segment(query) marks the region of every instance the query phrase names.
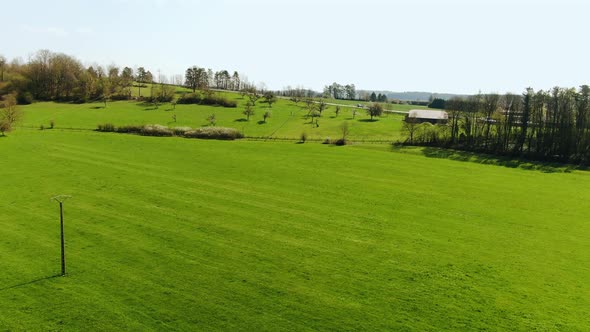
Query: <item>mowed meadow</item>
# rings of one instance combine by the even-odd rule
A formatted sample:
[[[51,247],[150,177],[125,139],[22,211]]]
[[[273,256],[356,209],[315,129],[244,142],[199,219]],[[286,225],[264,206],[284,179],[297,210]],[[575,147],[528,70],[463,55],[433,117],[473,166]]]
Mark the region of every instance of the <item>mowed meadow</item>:
[[[2,171],[0,197],[0,330],[255,330],[352,330],[585,330],[589,329],[590,285],[590,174],[585,171],[564,172],[564,168],[547,168],[546,172],[429,157],[437,154],[421,149],[392,150],[388,145],[355,145],[340,147],[312,143],[206,140],[148,137],[59,128],[93,128],[97,122],[128,124],[132,121],[164,124],[171,111],[116,108],[119,103],[109,103],[106,109],[88,110],[89,105],[34,104],[25,109],[25,125],[35,126],[55,119],[56,130],[21,128],[0,140],[0,167]],[[49,198],[60,193],[74,196],[64,204],[68,275],[59,278],[59,206]],[[201,126],[209,109],[196,111],[177,106],[178,120],[183,125]],[[220,122],[236,120],[238,110],[224,119],[219,108]],[[298,135],[301,128],[286,129],[284,136]],[[366,125],[389,123],[387,118]]]
[[[361,142],[399,140],[402,115],[390,114],[371,122],[365,110],[343,107],[337,117],[332,105],[313,126],[304,109],[284,99],[270,107],[259,102],[249,122],[242,113],[245,101],[238,94],[225,94],[239,103],[238,108],[164,104],[157,106],[127,101],[86,104],[37,103],[23,107],[24,117],[17,130],[0,139],[2,186],[0,193],[0,330],[456,330],[460,329],[587,330],[590,326],[586,308],[590,307],[590,227],[588,223],[590,173],[561,166],[489,159],[485,157],[425,148],[394,148],[387,144],[365,144]],[[209,114],[216,114],[217,125],[237,128],[251,138],[277,138],[265,142],[257,140],[219,141],[95,132],[96,125],[110,122],[116,126],[143,124],[206,127]],[[60,278],[59,209],[49,198],[60,193],[74,196],[64,204],[68,275]],[[351,145],[342,147],[318,144],[327,137],[339,138],[342,122],[349,122]],[[313,142],[296,143],[303,131]],[[267,109],[273,113],[266,123],[260,120]]]

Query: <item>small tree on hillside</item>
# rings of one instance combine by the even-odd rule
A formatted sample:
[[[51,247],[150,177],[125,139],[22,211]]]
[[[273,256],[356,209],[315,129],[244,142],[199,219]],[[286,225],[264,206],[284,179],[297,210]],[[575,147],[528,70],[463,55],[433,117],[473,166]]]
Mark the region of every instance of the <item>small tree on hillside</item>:
[[[241,96],[243,100],[248,93],[248,89],[244,88],[242,88],[239,92],[239,93]]]
[[[276,102],[277,99],[273,92],[268,91],[264,94],[264,98],[263,102],[268,104],[270,108],[272,108],[272,104]]]
[[[253,107],[249,102],[247,104],[246,102],[246,107],[244,111],[243,112],[244,115],[246,115],[248,122],[250,117],[251,116],[255,114]]]
[[[410,119],[407,119],[403,122],[402,127],[402,133],[407,136],[406,142],[407,141],[409,141],[410,145],[414,143],[414,139],[419,126],[419,123]]]
[[[252,106],[255,106],[256,101],[257,101],[261,98],[261,94],[254,88],[252,88],[248,90],[248,97]]]
[[[266,111],[263,115],[263,120],[266,124],[267,118],[269,118],[271,117],[271,113],[270,111]]]
[[[322,112],[326,110],[329,107],[326,102],[322,99],[321,98],[317,105],[317,109],[321,117]]]
[[[294,96],[290,98],[290,102],[291,101],[296,105],[294,106],[298,106],[298,103],[302,101],[302,98],[299,96]]]
[[[383,107],[381,104],[375,103],[369,107],[367,111],[368,115],[370,115],[372,121],[373,117],[380,116],[383,114]]]
[[[207,117],[207,121],[208,121],[210,126],[214,126],[216,123],[216,115],[214,114],[212,114]]]
[[[342,136],[342,140],[345,142],[349,134],[349,124],[347,121],[343,121],[340,127]]]
[[[312,124],[314,123],[314,119],[315,119],[315,123],[317,127],[318,125],[318,118],[321,117],[321,113],[319,111],[315,110],[311,111],[310,115],[312,119]]]
[[[340,112],[340,106],[336,106],[335,113],[335,114],[337,118]]]
[[[310,116],[313,111],[315,110],[315,103],[313,99],[311,98],[307,98],[304,100],[305,106],[306,111],[307,109],[307,116]]]
[[[135,78],[138,83],[138,96],[141,97],[141,88],[142,86],[145,82],[147,73],[144,67],[139,67],[137,70],[136,77],[137,78]]]
[[[131,99],[132,92],[131,89],[133,82],[133,71],[130,67],[125,67],[122,72],[121,74],[120,81],[122,89],[122,92],[126,95],[128,99]]]

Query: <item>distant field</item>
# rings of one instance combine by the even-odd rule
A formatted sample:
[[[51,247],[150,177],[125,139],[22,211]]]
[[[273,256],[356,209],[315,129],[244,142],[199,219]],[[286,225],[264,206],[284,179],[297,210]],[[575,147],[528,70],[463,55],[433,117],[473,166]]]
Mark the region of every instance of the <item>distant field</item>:
[[[318,144],[272,143],[245,141],[226,142],[99,133],[88,131],[21,129],[0,140],[2,179],[0,225],[0,330],[203,330],[297,330],[301,331],[322,330],[588,330],[590,323],[586,308],[590,307],[590,207],[589,172],[550,173],[434,158],[439,150],[407,149],[391,152],[387,145],[334,147]],[[59,270],[59,222],[57,205],[48,199],[55,194],[71,194],[65,213],[69,276],[53,277]],[[120,120],[130,120],[124,108],[108,110],[122,113]],[[84,118],[73,118],[71,125],[79,126]],[[70,125],[61,116],[57,124]],[[93,112],[85,109],[64,112]]]
[[[297,106],[287,100],[279,100],[271,108],[259,101],[255,109],[255,114],[248,122],[242,113],[247,100],[234,93],[220,93],[237,101],[239,105],[237,108],[228,108],[194,105],[177,105],[175,109],[171,104],[163,104],[156,109],[153,105],[126,101],[108,102],[106,109],[102,103],[79,104],[37,103],[23,107],[25,114],[23,126],[39,128],[43,124],[46,128],[53,119],[57,128],[74,128],[95,129],[97,125],[108,122],[116,125],[145,124],[158,124],[172,126],[185,126],[198,127],[208,125],[207,117],[212,114],[216,115],[217,125],[236,128],[248,136],[298,139],[304,131],[311,139],[322,140],[328,137],[333,139],[341,137],[341,122],[348,121],[350,126],[350,138],[354,140],[381,140],[392,141],[400,138],[400,134],[402,115],[385,115],[371,123],[365,110],[354,107],[342,107],[340,114],[336,117],[335,106],[330,106],[318,121],[319,127],[306,116],[307,112],[302,107],[302,102]],[[273,113],[266,123],[262,122],[262,116],[267,110]],[[177,123],[173,122],[173,115],[176,115]],[[353,119],[353,109],[356,113]]]
[[[422,106],[405,104],[401,104],[381,103],[384,107],[384,109],[391,110],[402,111],[406,112],[412,109],[428,109],[428,107]],[[362,101],[347,100],[337,99],[325,99],[326,103],[336,104],[340,104],[352,106],[363,105],[365,108],[373,104],[372,102]]]
[[[132,87],[131,92],[133,97],[139,97],[141,92],[141,97],[150,97],[153,89],[151,88],[157,88],[159,84],[152,84],[148,83],[142,84],[141,88],[139,87],[139,83],[135,82],[134,81],[134,86]],[[176,94],[179,94],[191,92],[193,91],[185,87],[179,86],[174,86]]]

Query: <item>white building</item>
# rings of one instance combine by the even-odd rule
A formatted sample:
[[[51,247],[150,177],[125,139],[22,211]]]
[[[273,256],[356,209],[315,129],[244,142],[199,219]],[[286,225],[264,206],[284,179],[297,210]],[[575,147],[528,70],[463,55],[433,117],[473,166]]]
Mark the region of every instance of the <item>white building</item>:
[[[406,122],[413,122],[417,123],[428,122],[435,124],[440,123],[448,123],[448,113],[444,111],[434,110],[423,110],[410,110],[408,114],[405,119]]]

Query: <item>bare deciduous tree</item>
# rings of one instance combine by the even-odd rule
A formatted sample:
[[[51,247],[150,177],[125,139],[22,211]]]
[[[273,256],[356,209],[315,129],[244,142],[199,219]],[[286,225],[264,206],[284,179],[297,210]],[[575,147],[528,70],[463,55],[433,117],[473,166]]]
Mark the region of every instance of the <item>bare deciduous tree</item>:
[[[245,114],[247,118],[247,121],[249,121],[250,116],[254,115],[255,113],[253,108],[249,101],[246,105],[245,110],[243,112],[244,116]]]

